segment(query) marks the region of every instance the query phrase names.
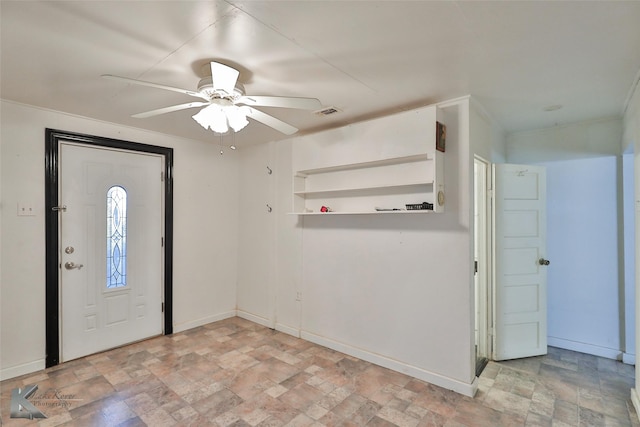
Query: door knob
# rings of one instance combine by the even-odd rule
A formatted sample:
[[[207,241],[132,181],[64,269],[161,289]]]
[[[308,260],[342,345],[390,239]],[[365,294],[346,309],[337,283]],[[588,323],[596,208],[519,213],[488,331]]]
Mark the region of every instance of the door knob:
[[[550,261],[546,259],[542,258],[541,257],[538,261],[539,265],[541,265],[546,266],[550,264]]]
[[[77,265],[73,262],[66,262],[64,265],[67,270],[77,269],[80,270],[83,266],[83,264],[77,264]]]

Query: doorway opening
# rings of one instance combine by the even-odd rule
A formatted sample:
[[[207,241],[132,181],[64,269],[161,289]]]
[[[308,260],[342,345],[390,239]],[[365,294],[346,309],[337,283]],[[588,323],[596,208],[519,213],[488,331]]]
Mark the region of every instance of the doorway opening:
[[[59,215],[64,211],[64,206],[60,206],[60,146],[63,141],[95,148],[106,148],[135,153],[146,153],[160,155],[164,160],[163,180],[164,202],[163,232],[164,238],[162,247],[163,267],[163,293],[164,299],[163,334],[168,335],[172,333],[172,273],[173,225],[173,183],[172,179],[173,157],[173,149],[169,148],[51,129],[46,129],[45,144],[45,218],[46,252],[46,368],[60,363],[60,322],[61,318],[60,305],[60,273],[61,263]]]
[[[489,338],[491,305],[489,280],[490,276],[491,232],[490,224],[491,212],[491,203],[489,203],[489,191],[491,180],[489,179],[490,167],[489,162],[477,156],[474,159],[474,261],[475,269],[474,273],[475,317],[475,364],[476,376],[479,376],[488,362],[490,354],[490,342]]]

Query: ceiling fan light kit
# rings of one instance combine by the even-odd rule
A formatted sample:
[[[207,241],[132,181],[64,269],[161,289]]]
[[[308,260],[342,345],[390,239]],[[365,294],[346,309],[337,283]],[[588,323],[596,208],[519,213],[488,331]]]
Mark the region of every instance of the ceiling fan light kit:
[[[167,113],[191,108],[205,107],[191,117],[204,128],[220,134],[227,133],[231,128],[235,133],[241,130],[249,124],[248,117],[288,135],[295,133],[298,129],[274,117],[251,107],[258,106],[315,110],[321,107],[320,100],[313,98],[281,97],[271,96],[246,96],[243,85],[238,82],[239,73],[236,69],[217,62],[210,62],[209,67],[211,71],[211,76],[206,76],[199,81],[197,91],[193,91],[129,78],[103,74],[103,78],[182,93],[189,96],[200,98],[204,101],[181,104],[136,114],[131,117],[145,118]]]
[[[237,132],[244,128],[249,123],[247,119],[247,113],[243,107],[239,107],[224,99],[213,100],[211,104],[201,110],[196,114],[191,117],[204,128],[212,130],[214,132],[222,134],[227,133],[230,128]]]

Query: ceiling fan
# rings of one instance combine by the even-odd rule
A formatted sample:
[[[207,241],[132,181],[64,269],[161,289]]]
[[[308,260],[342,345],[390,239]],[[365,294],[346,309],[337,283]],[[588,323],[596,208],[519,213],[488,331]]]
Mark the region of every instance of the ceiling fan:
[[[192,102],[162,108],[136,114],[131,117],[145,118],[191,108],[204,107],[196,114],[192,116],[199,124],[205,128],[221,134],[228,132],[230,128],[237,132],[244,128],[248,123],[247,117],[255,120],[288,135],[294,134],[298,129],[274,117],[252,107],[255,106],[274,107],[313,110],[321,108],[320,100],[313,98],[283,97],[269,96],[252,96],[246,95],[242,84],[238,82],[239,71],[233,68],[218,62],[212,62],[203,66],[203,70],[210,69],[211,75],[201,79],[195,91],[168,86],[145,81],[105,74],[103,78],[182,93],[194,97],[202,99],[202,101]]]

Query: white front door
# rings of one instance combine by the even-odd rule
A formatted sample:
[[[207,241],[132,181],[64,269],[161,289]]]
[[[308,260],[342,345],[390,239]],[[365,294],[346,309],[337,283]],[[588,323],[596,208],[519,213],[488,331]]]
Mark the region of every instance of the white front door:
[[[61,361],[66,361],[149,337],[161,334],[163,329],[162,298],[163,274],[163,185],[162,181],[163,157],[156,155],[85,146],[61,141],[59,149],[59,201],[67,208],[59,214],[60,246]]]
[[[502,360],[547,354],[547,284],[546,235],[546,173],[543,167],[526,165],[496,164],[494,168],[494,218],[495,301],[494,360]]]

